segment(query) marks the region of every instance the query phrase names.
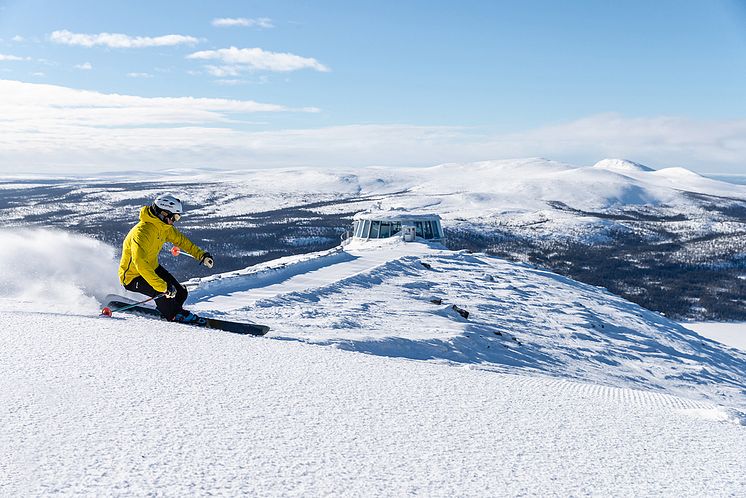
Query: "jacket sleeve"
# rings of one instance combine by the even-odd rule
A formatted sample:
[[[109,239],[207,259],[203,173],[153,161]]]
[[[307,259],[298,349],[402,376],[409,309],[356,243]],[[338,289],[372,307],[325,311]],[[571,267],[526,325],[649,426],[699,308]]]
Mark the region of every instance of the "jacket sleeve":
[[[173,226],[169,232],[168,232],[166,240],[172,243],[195,258],[198,261],[200,261],[205,252],[174,227]]]
[[[141,231],[133,238],[132,245],[132,259],[137,271],[155,291],[161,293],[167,291],[167,283],[154,272],[157,265],[157,252],[155,256],[156,265],[152,264],[153,256],[149,257],[148,250],[152,245],[149,235],[145,231]]]

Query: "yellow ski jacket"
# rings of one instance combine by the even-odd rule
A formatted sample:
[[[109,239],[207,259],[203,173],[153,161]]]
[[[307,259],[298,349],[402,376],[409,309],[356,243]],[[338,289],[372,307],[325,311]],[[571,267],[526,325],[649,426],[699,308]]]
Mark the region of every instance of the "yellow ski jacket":
[[[142,276],[158,293],[167,291],[167,283],[157,275],[154,270],[159,266],[158,255],[164,243],[169,241],[191,255],[199,262],[205,252],[197,246],[173,226],[164,222],[150,212],[149,206],[145,206],[140,210],[140,222],[132,228],[124,240],[119,270],[119,277],[122,285],[127,285],[138,276]]]

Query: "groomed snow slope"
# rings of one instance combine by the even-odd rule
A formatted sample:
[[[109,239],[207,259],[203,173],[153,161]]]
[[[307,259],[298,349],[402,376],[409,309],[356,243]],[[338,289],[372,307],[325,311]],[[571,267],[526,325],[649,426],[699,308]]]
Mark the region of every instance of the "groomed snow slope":
[[[1,364],[0,494],[5,496],[107,494],[303,496],[327,494],[368,496],[413,494],[431,496],[599,495],[736,496],[745,492],[743,447],[746,443],[745,428],[728,422],[728,413],[709,404],[632,389],[621,389],[528,375],[515,375],[359,354],[300,343],[215,334],[140,318],[117,320],[58,315],[3,313],[0,317]]]
[[[0,422],[0,493],[4,496],[61,495],[252,495],[257,496],[360,495],[490,496],[521,495],[601,495],[736,496],[745,493],[745,427],[729,423],[727,413],[710,404],[654,393],[521,374],[514,375],[409,360],[377,357],[300,343],[213,333],[141,318],[114,319],[22,313],[0,314]]]
[[[0,270],[0,446],[0,496],[102,494],[307,496],[312,495],[609,495],[736,496],[746,494],[745,356],[601,290],[539,270],[476,254],[455,253],[422,244],[398,244],[390,241],[288,259],[199,281],[189,305],[207,315],[255,320],[274,327],[265,338],[244,337],[132,316],[100,318],[85,296],[109,291],[105,277],[82,274],[94,258],[112,258],[84,238],[46,235],[63,254],[25,245],[26,260]],[[68,285],[54,295],[76,305],[65,313],[40,311],[43,292],[19,294],[25,265],[39,258],[52,260],[34,279],[53,287],[61,268]],[[453,303],[472,312],[467,321],[450,308]]]

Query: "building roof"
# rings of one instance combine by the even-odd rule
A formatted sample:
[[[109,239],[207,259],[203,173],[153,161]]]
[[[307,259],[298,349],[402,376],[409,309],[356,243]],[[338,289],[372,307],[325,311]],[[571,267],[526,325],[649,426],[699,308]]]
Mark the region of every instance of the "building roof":
[[[424,213],[416,214],[404,211],[375,211],[373,212],[361,212],[356,214],[353,219],[356,220],[369,220],[392,221],[396,221],[400,222],[407,221],[415,221],[440,220],[440,216],[433,213]]]

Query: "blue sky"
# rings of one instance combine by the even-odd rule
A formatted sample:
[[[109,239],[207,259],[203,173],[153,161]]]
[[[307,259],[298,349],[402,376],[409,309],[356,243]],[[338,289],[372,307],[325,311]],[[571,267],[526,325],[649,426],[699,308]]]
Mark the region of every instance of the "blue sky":
[[[47,171],[67,172],[136,169],[155,164],[165,167],[404,166],[539,156],[586,166],[606,157],[623,157],[656,167],[683,166],[704,173],[746,173],[746,1],[680,1],[375,1],[300,1],[124,2],[0,0],[0,172]]]

